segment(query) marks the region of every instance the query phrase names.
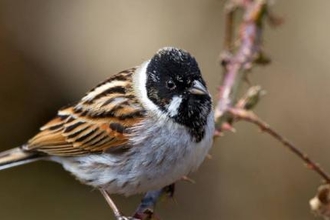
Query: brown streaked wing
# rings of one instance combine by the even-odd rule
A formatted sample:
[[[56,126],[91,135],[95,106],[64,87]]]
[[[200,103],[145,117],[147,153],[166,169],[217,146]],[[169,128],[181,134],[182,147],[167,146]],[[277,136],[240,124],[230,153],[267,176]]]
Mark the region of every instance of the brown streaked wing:
[[[100,84],[89,92],[77,105],[60,110],[57,117],[46,124],[36,136],[29,140],[26,150],[34,150],[46,153],[50,155],[69,156],[81,155],[92,152],[101,152],[124,147],[128,140],[127,133],[130,128],[143,119],[145,112],[142,106],[140,105],[133,92],[132,83],[132,77],[135,67],[117,74]]]

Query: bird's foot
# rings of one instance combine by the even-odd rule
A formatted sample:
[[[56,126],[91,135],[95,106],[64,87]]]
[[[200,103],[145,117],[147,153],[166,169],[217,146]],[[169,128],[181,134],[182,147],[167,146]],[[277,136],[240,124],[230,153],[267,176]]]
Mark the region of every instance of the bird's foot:
[[[140,220],[160,220],[160,218],[156,215],[155,215],[153,210],[149,208],[146,209],[142,212],[137,212],[134,214],[134,218],[136,218]]]

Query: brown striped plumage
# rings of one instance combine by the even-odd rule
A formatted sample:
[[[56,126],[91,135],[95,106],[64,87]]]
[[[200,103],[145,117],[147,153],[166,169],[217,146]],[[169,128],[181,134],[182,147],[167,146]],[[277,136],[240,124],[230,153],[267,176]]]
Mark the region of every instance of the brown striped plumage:
[[[129,128],[141,121],[145,111],[133,93],[132,82],[132,75],[136,68],[120,72],[97,86],[89,92],[86,95],[77,105],[62,109],[58,112],[58,116],[42,127],[40,132],[30,140],[24,149],[42,152],[50,155],[65,156],[73,156],[86,154],[90,152],[101,152],[115,150],[127,143],[128,137],[124,134],[129,132]]]

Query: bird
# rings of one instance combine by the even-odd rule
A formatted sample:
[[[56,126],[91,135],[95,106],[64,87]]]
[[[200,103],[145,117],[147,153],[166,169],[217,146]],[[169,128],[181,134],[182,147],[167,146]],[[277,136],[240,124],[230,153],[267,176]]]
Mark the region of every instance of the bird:
[[[38,133],[21,146],[4,151],[0,153],[0,170],[40,160],[45,160],[59,163],[79,181],[100,190],[113,210],[116,219],[125,219],[121,213],[110,198],[110,194],[121,194],[127,196],[160,189],[177,181],[182,177],[197,170],[207,155],[212,145],[214,129],[214,120],[212,106],[212,99],[195,58],[187,51],[174,47],[165,47],[158,50],[151,58],[140,65],[120,72],[111,76],[91,90],[79,101],[72,105],[60,109],[55,117],[43,126]]]

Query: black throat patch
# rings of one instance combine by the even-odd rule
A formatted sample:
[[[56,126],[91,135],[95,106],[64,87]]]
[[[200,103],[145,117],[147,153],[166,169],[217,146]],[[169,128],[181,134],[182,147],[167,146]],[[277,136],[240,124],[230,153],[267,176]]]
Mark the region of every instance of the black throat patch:
[[[199,142],[203,139],[205,135],[205,131],[207,124],[208,117],[211,111],[212,106],[212,102],[210,96],[205,96],[201,97],[197,96],[198,97],[194,96],[187,99],[184,99],[179,107],[178,114],[172,118],[178,123],[184,125],[192,136],[195,142]]]

